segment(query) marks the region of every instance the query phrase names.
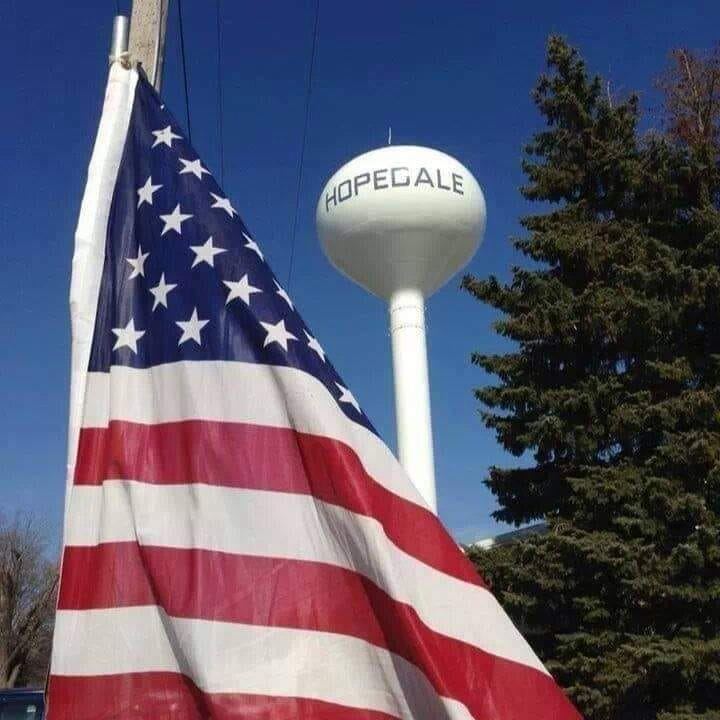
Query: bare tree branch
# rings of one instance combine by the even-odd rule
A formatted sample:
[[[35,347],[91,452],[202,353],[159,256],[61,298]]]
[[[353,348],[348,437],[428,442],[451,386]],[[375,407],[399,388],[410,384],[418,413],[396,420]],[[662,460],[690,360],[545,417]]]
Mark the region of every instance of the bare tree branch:
[[[716,149],[720,146],[720,47],[709,53],[696,53],[684,48],[676,49],[671,55],[672,63],[660,80],[659,84],[665,95],[665,105],[669,134],[677,140],[691,148],[699,148],[703,146]]]
[[[23,679],[41,680],[47,666],[50,636],[54,615],[57,575],[56,567],[44,556],[45,544],[43,534],[31,516],[20,516],[10,523],[0,518],[0,687],[12,687]]]

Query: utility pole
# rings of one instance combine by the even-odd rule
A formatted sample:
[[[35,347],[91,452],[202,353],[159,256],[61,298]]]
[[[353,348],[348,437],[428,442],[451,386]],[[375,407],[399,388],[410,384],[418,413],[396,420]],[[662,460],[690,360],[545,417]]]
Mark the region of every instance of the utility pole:
[[[133,0],[130,27],[129,52],[132,60],[141,64],[149,80],[156,90],[160,90],[161,82],[169,0]]]

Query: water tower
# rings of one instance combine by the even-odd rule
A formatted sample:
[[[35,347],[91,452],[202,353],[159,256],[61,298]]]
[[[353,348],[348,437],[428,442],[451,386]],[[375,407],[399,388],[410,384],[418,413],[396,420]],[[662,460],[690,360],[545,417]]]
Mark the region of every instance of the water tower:
[[[424,301],[468,262],[475,252],[484,232],[486,212],[483,194],[473,175],[454,158],[436,150],[415,146],[389,146],[360,155],[341,167],[328,181],[318,201],[316,220],[322,246],[332,264],[341,272],[370,292],[388,302],[394,377],[398,450],[400,461],[429,506],[436,512],[436,498],[424,312]]]

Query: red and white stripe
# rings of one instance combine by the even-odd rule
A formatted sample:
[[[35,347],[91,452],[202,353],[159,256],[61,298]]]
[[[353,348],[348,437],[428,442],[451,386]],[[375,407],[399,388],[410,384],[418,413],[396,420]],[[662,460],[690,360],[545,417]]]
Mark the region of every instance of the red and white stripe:
[[[382,720],[393,718],[474,720],[571,719],[579,717],[447,533],[425,505],[386,446],[370,431],[346,418],[321,382],[296,369],[227,362],[186,362],[145,369],[113,367],[109,373],[75,373],[71,414],[70,467],[62,570],[49,690],[49,720],[164,718]],[[112,68],[109,97],[121,127],[134,72]],[[78,294],[92,295],[99,257],[91,251],[75,269],[83,278]],[[75,369],[88,349],[76,322]],[[102,123],[96,154],[118,133],[117,126],[103,139]],[[110,173],[113,162],[99,163]]]
[[[549,717],[574,717],[550,677],[449,536],[402,475],[394,458],[374,434],[346,418],[318,381],[301,371],[240,363],[188,362],[142,370],[122,367],[90,375],[69,506],[55,648],[52,686],[60,694],[86,676],[89,689],[106,686],[111,676],[133,702],[152,690],[151,677],[172,688],[173,702],[186,702],[203,717],[224,697],[251,698],[279,698],[328,703],[341,714],[349,709],[400,718],[522,718],[529,700],[554,707]],[[269,719],[276,701],[267,699]]]

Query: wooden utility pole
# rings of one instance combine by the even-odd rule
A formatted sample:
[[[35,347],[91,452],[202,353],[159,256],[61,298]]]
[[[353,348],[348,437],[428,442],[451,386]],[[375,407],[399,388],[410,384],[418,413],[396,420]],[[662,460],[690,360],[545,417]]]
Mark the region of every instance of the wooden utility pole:
[[[169,0],[133,0],[130,27],[129,52],[132,60],[141,64],[148,78],[156,90],[160,90],[162,74],[165,39]]]

